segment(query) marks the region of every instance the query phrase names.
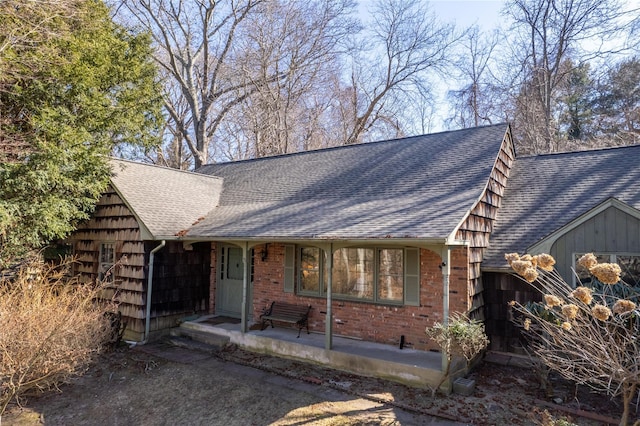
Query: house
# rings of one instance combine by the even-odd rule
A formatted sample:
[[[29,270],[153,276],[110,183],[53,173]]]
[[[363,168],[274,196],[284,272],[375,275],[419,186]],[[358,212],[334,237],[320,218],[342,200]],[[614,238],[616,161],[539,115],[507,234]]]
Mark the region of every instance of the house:
[[[640,145],[575,152],[518,157],[512,168],[502,204],[482,263],[485,309],[485,325],[491,341],[490,349],[511,352],[519,346],[519,333],[509,319],[505,306],[511,299],[521,302],[533,300],[539,297],[528,284],[513,275],[504,257],[505,253],[550,253],[556,260],[556,268],[566,282],[575,285],[580,278],[586,277],[586,271],[581,271],[576,262],[581,255],[592,252],[603,262],[617,262],[623,270],[623,279],[629,284],[638,284],[640,279]]]
[[[620,263],[626,282],[637,283],[640,278],[640,146],[634,146],[516,158],[509,125],[490,126],[236,162],[208,165],[193,173],[115,159],[109,190],[102,196],[91,219],[80,226],[71,238],[79,263],[78,270],[86,280],[107,279],[128,325],[125,335],[127,340],[142,341],[194,315],[213,314],[239,318],[242,332],[247,332],[273,300],[312,305],[309,328],[325,335],[325,347],[331,349],[334,335],[397,346],[401,344],[421,350],[436,349],[423,330],[454,312],[468,312],[472,318],[484,319],[492,350],[517,351],[520,345],[520,333],[510,321],[507,304],[510,300],[529,301],[539,297],[529,285],[514,275],[503,257],[506,252],[550,253],[556,258],[558,271],[569,283],[576,283],[576,258],[592,251],[602,260]]]
[[[504,124],[242,161],[208,165],[193,173],[114,159],[110,189],[102,196],[91,219],[81,225],[71,239],[80,264],[78,270],[87,281],[99,278],[113,281],[112,291],[127,322],[126,339],[142,341],[194,314],[215,314],[239,318],[242,332],[247,332],[273,300],[311,305],[310,329],[325,334],[325,348],[331,350],[334,335],[397,346],[402,344],[422,351],[437,348],[425,335],[424,329],[454,312],[469,312],[474,318],[483,318],[485,300],[480,269],[515,157],[510,127]]]

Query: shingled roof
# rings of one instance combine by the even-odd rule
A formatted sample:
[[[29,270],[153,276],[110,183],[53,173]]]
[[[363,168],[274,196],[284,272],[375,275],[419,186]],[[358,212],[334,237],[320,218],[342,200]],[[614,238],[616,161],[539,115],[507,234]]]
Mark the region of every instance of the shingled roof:
[[[219,204],[200,222],[189,230],[186,238],[239,239],[346,239],[416,238],[443,242],[452,235],[481,195],[486,185],[508,128],[506,124],[495,125],[371,143],[340,147],[252,160],[209,165],[200,168],[197,172],[223,178],[224,184]]]
[[[222,188],[222,178],[187,172],[151,165],[122,160],[112,159],[111,163],[113,172],[111,179],[113,186],[141,223],[143,232],[148,231],[149,235],[142,235],[146,239],[160,239],[173,238],[190,227],[199,219],[203,217],[217,205]]]
[[[503,200],[483,263],[483,268],[508,268],[504,258],[505,253],[513,252],[524,253],[533,245],[610,198],[614,198],[635,208],[640,210],[640,193],[637,188],[640,181],[640,145],[624,147],[565,153],[561,153],[517,158],[508,181]]]

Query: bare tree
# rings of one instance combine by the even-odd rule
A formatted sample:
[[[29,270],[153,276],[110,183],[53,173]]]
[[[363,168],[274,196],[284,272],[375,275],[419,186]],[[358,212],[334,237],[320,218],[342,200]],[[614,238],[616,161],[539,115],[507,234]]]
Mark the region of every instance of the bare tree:
[[[302,150],[321,144],[324,137],[322,130],[323,115],[330,104],[330,98],[326,94],[334,76],[340,74],[339,57],[344,48],[345,39],[357,29],[352,14],[354,3],[350,0],[314,1],[304,2],[285,2],[273,1],[260,6],[248,21],[240,40],[241,50],[244,54],[243,65],[244,79],[251,82],[253,93],[239,106],[236,124],[243,130],[237,137],[247,140],[237,144],[254,147],[246,154],[258,157]],[[271,75],[281,75],[276,79],[270,78]]]
[[[238,78],[242,69],[237,60],[235,45],[239,27],[263,0],[234,0],[229,2],[172,0],[123,0],[124,11],[139,22],[144,29],[151,32],[157,49],[155,59],[164,73],[165,84],[171,88],[165,91],[165,105],[174,136],[178,136],[188,147],[193,156],[196,168],[208,162],[212,157],[210,150],[212,140],[218,128],[228,112],[252,93],[253,88],[249,82]],[[277,79],[280,75],[269,75],[270,79]]]
[[[327,77],[340,71],[333,69],[342,39],[353,32],[352,0],[312,0],[305,2],[250,0],[235,0],[227,2],[172,0],[123,0],[121,16],[131,15],[147,30],[152,31],[157,49],[156,60],[164,71],[166,109],[169,119],[169,139],[177,139],[187,146],[196,168],[207,162],[221,158],[234,159],[283,153],[301,149],[317,137],[318,114],[324,113],[327,101],[318,96]]]
[[[518,95],[514,96],[516,129],[520,132],[521,152],[550,152],[557,149],[557,122],[554,111],[559,89],[564,83],[567,76],[572,70],[564,66],[568,59],[573,59],[577,65],[588,59],[613,53],[606,43],[618,35],[624,28],[620,26],[622,19],[627,13],[618,0],[511,0],[505,9],[514,21],[513,35],[515,40],[513,55],[514,62],[512,68],[516,73],[515,86]]]
[[[429,10],[426,3],[415,0],[378,0],[371,11],[372,22],[366,26],[362,36],[362,43],[352,59],[352,70],[348,87],[342,89],[342,94],[347,94],[348,103],[341,103],[337,114],[344,123],[344,144],[351,144],[362,142],[366,134],[382,127],[386,133],[393,131],[398,135],[402,134],[403,112],[412,101],[407,94],[420,92],[425,98],[432,91],[430,75],[441,71],[446,65],[452,44],[456,41],[453,26],[439,22]]]
[[[464,128],[484,124],[491,124],[495,118],[501,118],[501,114],[495,112],[498,105],[491,97],[494,78],[490,68],[493,59],[493,54],[499,42],[498,33],[485,34],[476,25],[469,28],[465,33],[461,42],[462,49],[454,65],[459,80],[463,85],[460,89],[448,91],[447,96],[452,104],[453,116],[448,120],[457,126]]]

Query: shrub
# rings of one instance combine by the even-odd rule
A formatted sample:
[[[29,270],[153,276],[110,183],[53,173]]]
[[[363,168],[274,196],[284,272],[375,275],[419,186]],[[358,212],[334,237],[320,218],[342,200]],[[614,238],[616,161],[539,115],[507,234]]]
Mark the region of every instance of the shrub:
[[[114,308],[109,304],[95,302],[102,286],[81,284],[75,279],[69,278],[68,273],[71,262],[66,260],[60,265],[50,265],[34,258],[21,265],[13,276],[0,278],[0,367],[0,417],[11,401],[19,401],[20,397],[34,391],[43,391],[57,386],[73,375],[81,374],[102,348],[112,331],[105,313]]]
[[[585,255],[578,262],[593,275],[592,283],[574,288],[567,284],[552,266],[555,262],[550,255],[523,256],[513,253],[505,256],[512,268],[542,294],[544,302],[537,305],[523,305],[514,301],[510,302],[512,309],[519,313],[516,320],[530,338],[532,351],[546,366],[568,379],[614,396],[623,396],[624,410],[620,424],[628,424],[630,404],[640,382],[640,372],[637,361],[640,356],[640,346],[637,340],[640,330],[640,314],[634,301],[625,298],[634,293],[620,278],[620,267],[616,264],[605,263],[599,264],[592,254]]]
[[[434,394],[442,384],[448,377],[452,359],[452,355],[459,355],[464,357],[468,363],[477,355],[486,348],[489,342],[484,330],[484,325],[479,321],[469,319],[466,315],[458,313],[454,313],[449,319],[447,324],[435,322],[433,326],[426,328],[425,333],[438,344],[447,357],[447,365],[442,379],[438,386],[432,390]]]

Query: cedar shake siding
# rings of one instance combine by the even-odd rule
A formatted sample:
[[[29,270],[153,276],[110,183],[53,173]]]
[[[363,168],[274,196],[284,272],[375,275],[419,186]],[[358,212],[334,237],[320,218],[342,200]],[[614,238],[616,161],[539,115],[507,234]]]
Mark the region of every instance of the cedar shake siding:
[[[144,243],[141,239],[139,227],[135,217],[111,186],[107,191],[102,195],[90,220],[81,224],[71,238],[74,254],[78,262],[77,270],[83,282],[94,282],[98,279],[100,247],[102,243],[113,243],[115,248],[115,260],[117,264],[113,272],[114,285],[106,292],[105,297],[112,298],[117,303],[127,325],[127,329],[124,335],[124,339],[137,339],[144,331],[144,325],[146,277],[146,260]]]
[[[515,159],[515,154],[511,135],[509,131],[505,136],[493,169],[489,178],[489,182],[478,203],[474,206],[469,215],[457,232],[456,238],[462,240],[469,241],[469,287],[468,291],[471,306],[469,316],[475,319],[485,319],[485,314],[484,310],[485,298],[481,269],[484,253],[488,246],[495,222],[502,200],[512,166]]]
[[[176,326],[181,318],[198,314],[206,314],[209,310],[210,247],[211,243],[197,243],[189,246],[187,251],[181,242],[167,242],[165,247],[155,253],[154,258],[154,265],[153,290],[151,308],[151,320],[150,327],[151,331],[167,329]],[[146,241],[145,246],[148,253],[159,245],[157,241]]]
[[[109,187],[100,199],[90,220],[82,223],[70,238],[77,261],[76,271],[84,282],[93,282],[99,278],[100,260],[100,248],[103,243],[113,244],[116,264],[112,272],[113,285],[103,294],[107,298],[111,298],[117,303],[127,325],[124,338],[128,340],[142,340],[145,328],[146,298],[149,252],[158,245],[158,241],[146,242],[141,240],[138,222],[133,214],[113,188]],[[210,244],[193,244],[193,250],[185,251],[180,243],[170,243],[155,255],[153,292],[150,331],[165,329],[177,325],[177,318],[208,310],[209,260]]]

